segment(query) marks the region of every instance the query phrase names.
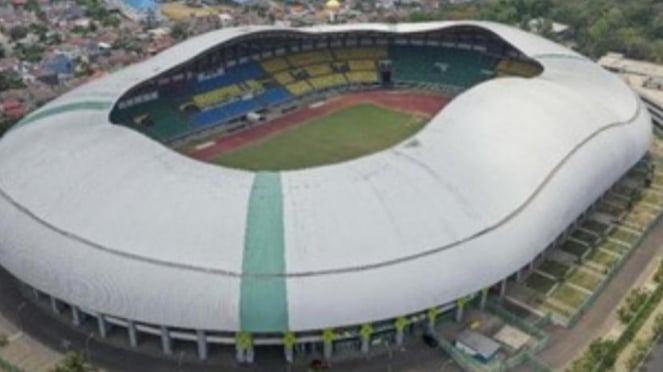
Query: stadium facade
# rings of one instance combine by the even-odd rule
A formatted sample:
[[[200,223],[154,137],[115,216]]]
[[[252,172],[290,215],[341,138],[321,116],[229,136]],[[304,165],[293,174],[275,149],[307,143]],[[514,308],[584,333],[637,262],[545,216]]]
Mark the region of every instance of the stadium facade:
[[[255,345],[284,345],[288,358],[298,344],[321,344],[328,355],[345,340],[366,340],[382,332],[400,343],[409,324],[433,324],[438,313],[452,310],[460,318],[467,300],[474,297],[482,304],[489,289],[503,294],[509,277],[518,276],[555,245],[611,186],[645,154],[652,136],[651,120],[641,101],[623,82],[588,59],[555,43],[502,24],[479,22],[440,22],[412,24],[361,24],[305,28],[247,27],[221,30],[190,39],[150,59],[77,88],[29,115],[0,141],[0,265],[52,304],[53,311],[70,313],[74,323],[96,321],[102,337],[110,330],[126,333],[128,343],[135,347],[147,333],[161,338],[164,353],[171,354],[173,340],[196,343],[201,358],[206,359],[210,343],[236,345],[239,359],[251,359]],[[273,36],[300,41],[296,48],[332,48],[338,40],[355,39],[360,45],[410,44],[433,48],[448,44],[485,53],[507,53],[537,62],[544,70],[533,78],[496,78],[481,83],[461,93],[413,138],[387,150],[346,162],[297,171],[255,172],[224,168],[190,159],[131,129],[111,123],[109,117],[119,103],[150,93],[148,88],[197,64],[204,52],[240,41],[255,41],[256,48],[238,50],[220,62],[238,64],[286,53],[279,45],[267,49],[259,40]]]

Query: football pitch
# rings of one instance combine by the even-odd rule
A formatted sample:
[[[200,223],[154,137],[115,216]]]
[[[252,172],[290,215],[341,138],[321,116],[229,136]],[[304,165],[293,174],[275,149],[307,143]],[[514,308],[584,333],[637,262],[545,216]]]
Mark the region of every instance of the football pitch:
[[[260,139],[237,150],[223,155],[213,160],[215,164],[240,169],[273,171],[298,169],[345,161],[392,147],[420,130],[426,124],[426,120],[419,116],[389,109],[372,104],[358,104],[332,113],[320,118],[312,119],[268,137]]]

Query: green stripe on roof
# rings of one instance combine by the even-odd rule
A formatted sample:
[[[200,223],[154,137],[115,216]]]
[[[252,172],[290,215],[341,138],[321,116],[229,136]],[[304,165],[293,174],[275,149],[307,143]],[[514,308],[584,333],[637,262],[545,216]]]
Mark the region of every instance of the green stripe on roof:
[[[39,110],[29,115],[17,123],[14,127],[15,128],[19,127],[44,118],[50,116],[72,111],[85,110],[107,110],[111,108],[113,102],[107,101],[86,101],[82,102],[76,102]]]
[[[283,275],[286,269],[283,215],[282,187],[280,173],[258,172],[255,176],[249,200],[245,234],[240,300],[240,327],[242,332],[284,332],[288,330],[288,310],[286,281]]]

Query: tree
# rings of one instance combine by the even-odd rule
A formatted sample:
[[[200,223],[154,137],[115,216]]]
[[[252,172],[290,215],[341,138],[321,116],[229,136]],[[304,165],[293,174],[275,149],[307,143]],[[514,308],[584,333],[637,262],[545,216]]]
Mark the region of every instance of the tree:
[[[88,363],[82,355],[78,353],[69,353],[65,355],[65,356],[51,372],[93,372],[98,370]]]
[[[654,319],[654,323],[652,327],[653,334],[653,338],[660,338],[663,334],[663,313],[659,313]]]
[[[17,26],[12,27],[9,31],[10,38],[14,41],[20,40],[21,39],[27,36],[28,32],[28,30],[25,26],[21,25],[17,25]]]
[[[176,40],[181,40],[185,39],[188,35],[187,25],[181,22],[177,22],[171,29],[171,36]]]

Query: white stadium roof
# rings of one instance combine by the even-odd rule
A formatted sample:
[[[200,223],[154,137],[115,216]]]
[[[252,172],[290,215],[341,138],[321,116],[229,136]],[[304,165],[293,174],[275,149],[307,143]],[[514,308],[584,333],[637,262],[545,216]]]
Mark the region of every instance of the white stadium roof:
[[[0,140],[0,264],[26,283],[86,310],[156,324],[197,329],[236,331],[299,331],[358,324],[413,313],[471,294],[508,276],[532,260],[645,153],[651,137],[650,118],[635,94],[620,80],[591,61],[559,45],[508,26],[482,22],[441,22],[397,25],[369,24],[313,27],[294,31],[317,33],[369,30],[404,33],[470,25],[492,31],[545,68],[536,78],[500,78],[487,81],[458,96],[416,135],[417,146],[402,145],[350,161],[303,170],[261,173],[224,168],[187,158],[131,129],[109,123],[109,113],[115,101],[131,87],[224,41],[254,32],[286,28],[250,27],[220,30],[190,39],[152,58],[71,91],[32,114]]]

